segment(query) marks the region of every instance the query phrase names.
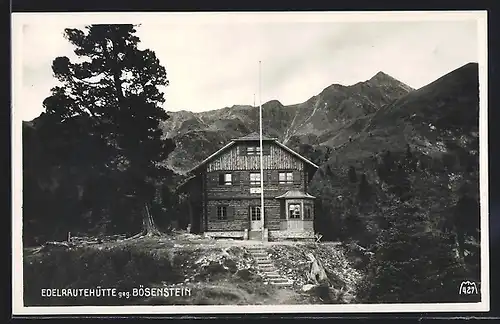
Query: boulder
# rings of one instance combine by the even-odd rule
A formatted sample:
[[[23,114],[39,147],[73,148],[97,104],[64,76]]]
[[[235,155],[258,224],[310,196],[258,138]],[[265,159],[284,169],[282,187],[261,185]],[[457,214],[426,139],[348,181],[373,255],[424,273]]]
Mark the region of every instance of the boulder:
[[[316,285],[310,284],[306,284],[302,286],[301,290],[305,292],[308,292],[312,290],[312,289],[316,287]]]

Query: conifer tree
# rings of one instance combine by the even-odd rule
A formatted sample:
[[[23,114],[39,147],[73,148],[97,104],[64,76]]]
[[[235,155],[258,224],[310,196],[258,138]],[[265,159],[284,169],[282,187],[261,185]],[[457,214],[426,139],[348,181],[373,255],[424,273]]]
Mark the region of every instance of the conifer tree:
[[[127,213],[134,215],[142,215],[143,230],[141,234],[158,234],[150,212],[150,203],[154,197],[156,183],[166,175],[166,170],[160,165],[174,148],[173,141],[162,139],[162,132],[159,125],[169,117],[160,105],[164,102],[163,94],[158,88],[169,84],[166,72],[153,51],[139,48],[139,39],[135,34],[137,28],[133,25],[89,25],[84,30],[74,29],[65,29],[64,36],[75,48],[76,60],[72,61],[67,57],[58,57],[53,61],[52,68],[54,75],[62,84],[52,89],[52,93],[43,103],[48,114],[56,117],[63,126],[76,118],[88,121],[87,131],[99,138],[102,155],[96,163],[104,168],[109,178],[117,181],[108,183],[111,200],[125,199],[131,207]]]
[[[399,206],[393,206],[385,209],[384,214],[387,224],[379,237],[374,260],[370,267],[369,281],[370,286],[364,297],[365,301],[376,302],[416,302],[451,302],[459,300],[458,291],[461,281],[468,277],[466,272],[450,248],[449,238],[446,234],[433,230],[424,230],[428,223],[424,213],[408,201]]]

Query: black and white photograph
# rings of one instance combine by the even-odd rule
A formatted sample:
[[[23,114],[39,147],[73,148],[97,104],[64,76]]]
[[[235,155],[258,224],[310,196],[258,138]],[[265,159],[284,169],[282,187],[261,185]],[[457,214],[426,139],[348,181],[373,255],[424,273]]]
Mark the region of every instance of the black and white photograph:
[[[487,14],[482,11],[391,12],[282,12],[16,13],[12,15],[13,102],[12,115],[12,174],[13,212],[12,216],[13,312],[18,315],[69,314],[153,314],[278,313],[477,312],[489,310],[487,127]]]

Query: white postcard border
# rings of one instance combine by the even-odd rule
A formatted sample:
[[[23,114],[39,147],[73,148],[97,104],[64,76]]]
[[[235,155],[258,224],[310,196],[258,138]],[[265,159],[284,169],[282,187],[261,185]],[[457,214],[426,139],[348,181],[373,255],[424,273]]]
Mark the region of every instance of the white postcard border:
[[[489,212],[488,189],[488,151],[487,54],[487,11],[427,11],[395,12],[282,12],[250,13],[246,12],[232,13],[123,13],[12,13],[12,103],[12,198],[12,305],[13,315],[86,315],[167,314],[227,314],[260,313],[395,313],[422,312],[488,312],[490,307],[489,264]],[[141,23],[142,21],[164,23],[167,14],[169,21],[182,20],[187,23],[198,22],[202,19],[212,22],[225,22],[233,20],[240,22],[287,22],[291,21],[316,22],[417,21],[476,20],[478,24],[478,34],[480,114],[479,129],[481,235],[481,303],[407,304],[345,304],[323,305],[267,305],[221,306],[215,305],[203,306],[103,306],[25,307],[23,303],[23,260],[22,237],[22,121],[18,106],[22,108],[22,99],[26,94],[22,93],[22,50],[22,24],[41,22],[67,25],[101,23]]]

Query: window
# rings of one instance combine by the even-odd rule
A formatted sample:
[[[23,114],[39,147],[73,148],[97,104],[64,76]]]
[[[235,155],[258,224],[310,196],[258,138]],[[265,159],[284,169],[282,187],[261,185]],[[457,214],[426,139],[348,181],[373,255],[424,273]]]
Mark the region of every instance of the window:
[[[250,184],[253,185],[260,185],[261,181],[261,177],[260,173],[250,173]]]
[[[289,218],[292,219],[300,219],[301,217],[301,205],[299,204],[290,204],[289,207]]]
[[[249,155],[256,155],[260,156],[260,145],[255,145],[257,146],[245,146],[247,147],[243,150],[239,150],[244,154]],[[270,148],[269,144],[263,144],[263,149],[262,154],[265,155],[270,155]]]
[[[230,173],[221,173],[223,174],[219,174],[219,185],[231,185],[232,183],[232,174]]]
[[[250,206],[250,216],[252,221],[256,221],[261,220],[261,207],[257,206]]]
[[[312,206],[308,204],[307,204],[305,205],[304,206],[304,219],[311,219],[312,217]]]
[[[227,206],[217,206],[217,219],[220,220],[226,220],[227,218]]]
[[[293,182],[293,172],[280,172],[279,175],[279,184],[292,184]]]
[[[250,146],[246,148],[247,155],[260,155],[260,146],[253,147],[255,146]]]

